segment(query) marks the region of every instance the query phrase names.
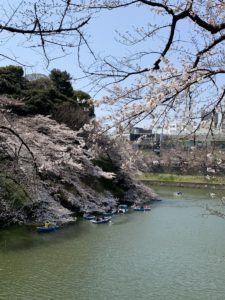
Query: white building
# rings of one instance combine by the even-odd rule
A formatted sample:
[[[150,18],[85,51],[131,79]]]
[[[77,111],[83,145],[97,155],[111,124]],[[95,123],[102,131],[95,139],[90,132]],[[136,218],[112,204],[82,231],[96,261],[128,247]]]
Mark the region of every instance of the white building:
[[[154,134],[170,135],[172,136],[181,135],[179,136],[191,134],[194,131],[195,127],[195,126],[185,119],[180,119],[182,120],[176,120],[171,122],[167,124],[162,127],[157,127],[152,130]]]

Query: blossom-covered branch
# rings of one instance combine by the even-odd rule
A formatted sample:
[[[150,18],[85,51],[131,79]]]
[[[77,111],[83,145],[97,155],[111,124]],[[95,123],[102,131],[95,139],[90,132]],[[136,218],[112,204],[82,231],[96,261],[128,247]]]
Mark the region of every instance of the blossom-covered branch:
[[[210,112],[220,106],[224,107],[223,86],[225,66],[224,42],[225,30],[225,3],[219,0],[213,1],[190,0],[174,1],[166,0],[150,1],[146,0],[134,1],[105,1],[97,0],[85,5],[90,10],[97,9],[103,14],[105,10],[117,9],[125,12],[130,7],[136,10],[136,15],[141,16],[144,10],[148,9],[149,19],[143,27],[135,26],[135,19],[132,19],[131,30],[124,33],[122,27],[118,35],[120,44],[129,48],[130,55],[119,56],[112,53],[95,62],[92,66],[85,69],[86,75],[93,79],[92,83],[96,85],[96,91],[105,90],[107,94],[100,103],[113,105],[114,109],[119,111],[111,117],[117,125],[120,118],[121,122],[129,120],[136,124],[144,118],[152,118],[154,113],[156,120],[163,112],[167,117],[182,116],[188,116],[194,120],[199,121],[203,110]]]

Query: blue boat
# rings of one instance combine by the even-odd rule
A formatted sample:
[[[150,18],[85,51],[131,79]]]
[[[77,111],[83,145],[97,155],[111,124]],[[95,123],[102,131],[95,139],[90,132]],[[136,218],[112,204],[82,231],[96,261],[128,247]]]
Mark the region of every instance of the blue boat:
[[[144,207],[144,210],[147,211],[151,211],[151,208],[149,207]]]
[[[95,219],[95,216],[91,214],[87,213],[86,213],[83,215],[83,219],[87,220],[91,220]]]
[[[111,219],[111,217],[100,217],[102,218],[97,218],[93,220],[90,220],[90,222],[92,222],[94,224],[101,224],[108,223]]]
[[[108,212],[104,212],[103,215],[105,217],[109,217],[113,216],[116,212],[118,210],[114,209]]]
[[[137,211],[142,212],[149,211],[152,209],[148,206],[144,206],[146,207],[140,206],[142,207],[136,206],[134,208],[133,206],[133,211]]]
[[[58,228],[59,230],[59,226],[55,225],[49,225],[48,227],[44,226],[38,227],[36,228],[38,233],[44,233],[53,232],[57,230]]]
[[[144,207],[133,207],[133,211],[139,211],[144,212],[145,211]]]

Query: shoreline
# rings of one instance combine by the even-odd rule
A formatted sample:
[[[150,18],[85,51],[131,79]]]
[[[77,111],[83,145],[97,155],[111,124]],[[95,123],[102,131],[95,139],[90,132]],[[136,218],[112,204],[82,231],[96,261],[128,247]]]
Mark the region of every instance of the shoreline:
[[[144,179],[139,180],[144,183],[148,183],[146,182],[156,185],[166,186],[183,187],[195,188],[212,189],[221,189],[221,190],[225,189],[225,184],[221,184],[203,183],[197,183],[183,182],[179,182],[161,181]]]

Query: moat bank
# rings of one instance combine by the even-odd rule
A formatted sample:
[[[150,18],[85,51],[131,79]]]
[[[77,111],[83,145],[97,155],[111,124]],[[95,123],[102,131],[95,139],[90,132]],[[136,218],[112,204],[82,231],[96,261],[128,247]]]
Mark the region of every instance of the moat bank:
[[[163,186],[183,187],[192,188],[209,189],[225,189],[225,184],[206,184],[196,183],[178,182],[173,182],[167,181],[169,182],[161,181],[156,181],[142,180],[142,182],[146,184],[147,183],[152,183],[149,185],[154,185],[154,186],[158,185]]]
[[[208,189],[225,189],[225,177],[221,176],[200,176],[169,174],[147,173],[138,177],[137,179],[151,186],[152,185],[168,186],[181,187],[193,188]]]

